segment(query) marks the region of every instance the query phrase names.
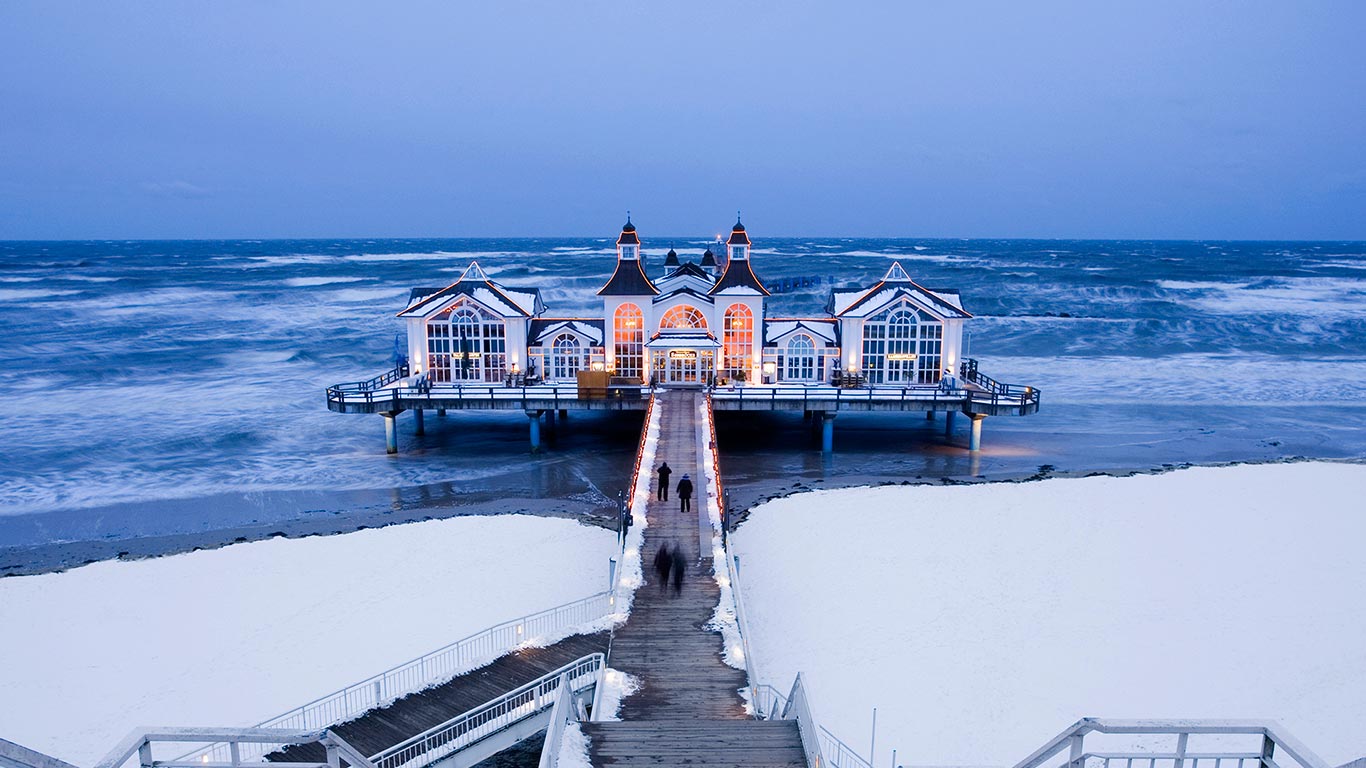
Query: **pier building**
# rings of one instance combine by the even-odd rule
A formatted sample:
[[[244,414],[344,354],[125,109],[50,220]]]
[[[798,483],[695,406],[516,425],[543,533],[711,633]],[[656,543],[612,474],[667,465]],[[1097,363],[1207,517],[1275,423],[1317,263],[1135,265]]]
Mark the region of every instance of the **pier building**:
[[[839,410],[946,412],[946,432],[952,434],[955,412],[971,418],[969,450],[980,448],[981,420],[990,415],[1035,413],[1040,393],[1033,387],[1002,384],[980,373],[976,361],[962,358],[964,324],[972,318],[956,290],[920,286],[899,262],[891,261],[881,279],[869,286],[832,290],[822,312],[808,316],[768,317],[768,289],[755,271],[750,235],[738,217],[720,254],[707,250],[698,261],[684,261],[671,249],[657,268],[646,264],[638,231],[628,217],[617,238],[614,270],[598,292],[602,312],[580,317],[550,315],[538,289],[497,284],[474,262],[450,286],[415,288],[398,316],[406,325],[406,361],[370,380],[328,388],[328,406],[338,412],[384,414],[390,453],[397,450],[393,419],[404,410],[414,410],[418,433],[423,429],[423,411],[465,408],[524,409],[532,420],[532,449],[539,449],[539,421],[571,409],[643,409],[653,391],[663,388],[709,389],[717,410],[799,410],[822,419],[824,450],[832,450],[833,419]]]

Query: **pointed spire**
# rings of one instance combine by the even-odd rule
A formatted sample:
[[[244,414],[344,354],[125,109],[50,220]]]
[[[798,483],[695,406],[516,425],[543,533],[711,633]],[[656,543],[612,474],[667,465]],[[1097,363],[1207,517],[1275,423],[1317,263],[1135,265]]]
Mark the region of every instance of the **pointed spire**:
[[[489,282],[489,278],[484,271],[476,261],[472,261],[456,282],[464,282],[466,279]]]
[[[890,269],[888,270],[883,279],[884,282],[911,282],[911,278],[906,271],[898,261],[894,261]]]

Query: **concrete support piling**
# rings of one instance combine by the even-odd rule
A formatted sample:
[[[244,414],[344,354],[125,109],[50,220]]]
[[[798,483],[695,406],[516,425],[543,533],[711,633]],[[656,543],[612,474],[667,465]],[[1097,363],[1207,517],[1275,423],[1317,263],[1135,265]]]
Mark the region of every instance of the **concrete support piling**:
[[[398,452],[397,443],[396,413],[392,412],[381,413],[384,419],[386,446],[386,454],[395,454]]]
[[[934,421],[936,417],[935,412],[931,410],[926,412],[926,420],[930,421]]]
[[[419,408],[413,410],[415,422],[415,434],[419,436],[425,435],[425,429],[424,410]]]
[[[534,411],[530,410],[526,412],[530,422],[530,435],[531,449],[532,453],[539,453],[541,448],[541,440],[540,419],[541,413],[538,409]]]
[[[568,420],[568,409],[559,409],[559,417],[561,421]]]
[[[436,410],[436,415],[440,418],[444,418],[446,415],[446,408],[442,407],[438,407]]]
[[[833,454],[833,443],[834,421],[837,414],[823,410],[821,414],[822,438],[822,452],[826,454]]]
[[[973,452],[980,451],[981,445],[982,422],[985,420],[986,416],[982,414],[971,414],[971,429],[969,445],[969,450]]]
[[[955,424],[956,412],[954,411],[947,411],[945,418],[945,437],[951,437],[953,433]]]

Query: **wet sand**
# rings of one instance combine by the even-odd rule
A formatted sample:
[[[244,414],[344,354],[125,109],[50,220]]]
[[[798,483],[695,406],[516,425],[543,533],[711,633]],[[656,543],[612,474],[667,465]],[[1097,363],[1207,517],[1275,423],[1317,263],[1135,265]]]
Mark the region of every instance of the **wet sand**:
[[[1060,476],[1162,472],[1187,466],[1322,459],[1362,460],[1366,455],[1366,407],[1289,406],[1284,408],[1132,405],[1083,406],[1070,404],[1046,408],[1034,417],[992,417],[985,422],[983,450],[975,457],[966,451],[968,420],[959,415],[953,436],[945,437],[943,414],[932,421],[919,414],[840,414],[835,422],[835,454],[821,455],[818,432],[798,414],[719,413],[717,427],[724,483],[739,525],[751,507],[766,500],[808,490],[887,484],[1017,482]],[[600,527],[615,526],[615,493],[628,484],[641,415],[624,413],[573,418],[548,440],[547,452],[536,458],[525,453],[525,426],[511,421],[480,437],[501,443],[499,451],[471,450],[470,467],[496,462],[504,471],[482,480],[363,490],[258,491],[0,517],[0,575],[22,575],[56,571],[102,560],[153,557],[269,538],[325,535],[451,516],[523,513],[571,518]],[[461,452],[462,419],[428,420],[429,437],[414,440],[413,451]],[[374,425],[357,418],[357,429]]]

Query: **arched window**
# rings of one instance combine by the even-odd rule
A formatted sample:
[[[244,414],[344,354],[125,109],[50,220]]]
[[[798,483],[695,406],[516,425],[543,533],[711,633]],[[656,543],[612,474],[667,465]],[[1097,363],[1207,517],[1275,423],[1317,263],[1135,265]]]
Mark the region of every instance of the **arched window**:
[[[582,346],[578,338],[572,334],[565,333],[557,336],[552,343],[548,375],[552,380],[567,380],[574,379],[578,371],[586,368]]]
[[[708,328],[705,316],[697,309],[688,305],[678,305],[665,312],[660,321],[660,328],[704,329]]]
[[[442,312],[427,322],[428,370],[431,380],[440,382],[461,381],[500,381],[505,373],[506,361],[505,326],[501,318],[484,312],[474,304],[458,304]]]
[[[725,311],[723,321],[723,337],[724,359],[723,365],[726,375],[735,376],[742,371],[748,374],[753,361],[753,341],[754,323],[752,310],[744,304],[733,304]]]
[[[798,381],[813,381],[816,377],[816,364],[815,345],[813,339],[805,334],[799,334],[792,337],[789,341],[786,348],[786,363],[784,379]]]
[[[639,306],[631,303],[626,303],[619,306],[615,313],[613,323],[614,347],[614,368],[617,376],[643,379],[644,332],[643,313]]]
[[[931,384],[939,382],[942,347],[942,323],[906,304],[902,304],[881,315],[870,318],[864,323],[863,340],[863,373],[870,383],[903,384]]]

